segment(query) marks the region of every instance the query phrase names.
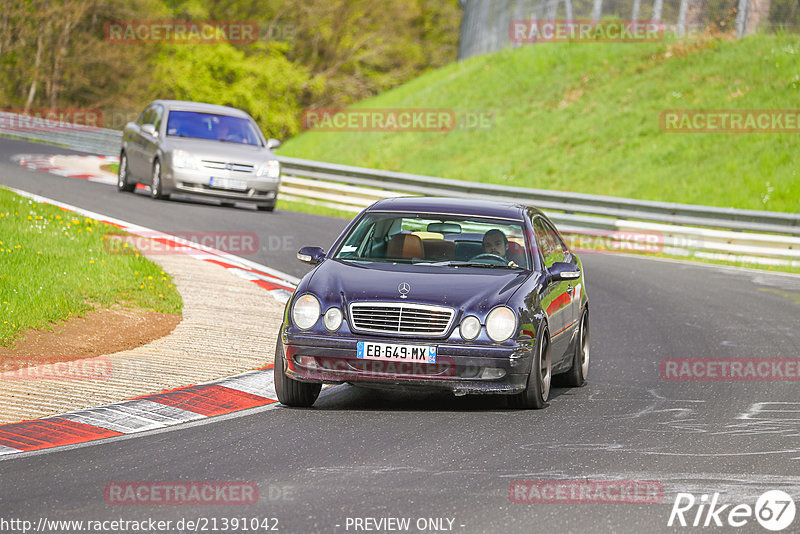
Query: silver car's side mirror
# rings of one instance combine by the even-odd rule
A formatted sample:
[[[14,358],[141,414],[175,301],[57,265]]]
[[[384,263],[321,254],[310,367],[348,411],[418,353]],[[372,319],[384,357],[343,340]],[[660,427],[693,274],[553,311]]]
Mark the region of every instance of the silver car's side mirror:
[[[146,124],[142,126],[142,132],[154,137],[158,137],[158,134],[153,124]]]
[[[275,149],[280,147],[281,145],[281,141],[277,139],[271,138],[267,140],[267,148],[271,150],[271,149]]]

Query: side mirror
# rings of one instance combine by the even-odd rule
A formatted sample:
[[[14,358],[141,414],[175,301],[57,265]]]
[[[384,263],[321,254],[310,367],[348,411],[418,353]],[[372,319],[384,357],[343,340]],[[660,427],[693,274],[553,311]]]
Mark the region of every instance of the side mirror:
[[[581,271],[577,266],[568,262],[555,262],[548,270],[551,281],[558,281],[576,279],[581,277]]]
[[[297,253],[297,259],[301,262],[312,265],[316,265],[322,262],[326,257],[323,249],[315,246],[308,246],[300,249]]]
[[[154,137],[158,137],[158,134],[153,124],[146,124],[141,127],[142,132]]]
[[[271,138],[267,140],[267,148],[271,150],[279,148],[281,145],[281,141],[277,139]]]

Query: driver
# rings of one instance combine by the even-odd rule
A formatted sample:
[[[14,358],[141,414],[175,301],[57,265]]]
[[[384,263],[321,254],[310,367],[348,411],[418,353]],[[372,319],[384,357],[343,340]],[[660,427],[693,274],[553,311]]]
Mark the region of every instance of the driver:
[[[514,255],[509,249],[509,241],[506,235],[499,229],[491,229],[485,233],[482,240],[484,253],[489,254],[493,254],[504,258],[509,261],[508,266],[514,267],[518,267],[518,265],[515,261]]]

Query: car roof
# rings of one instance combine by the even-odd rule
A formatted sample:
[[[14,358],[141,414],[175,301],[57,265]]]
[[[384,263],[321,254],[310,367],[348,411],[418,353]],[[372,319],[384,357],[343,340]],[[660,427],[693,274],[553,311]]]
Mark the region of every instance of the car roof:
[[[245,112],[233,107],[217,105],[199,102],[172,100],[155,100],[150,104],[160,104],[164,106],[169,110],[192,111],[241,117],[245,118],[250,116]]]
[[[379,200],[370,207],[368,211],[395,211],[478,216],[518,220],[522,220],[524,212],[531,210],[537,213],[541,213],[538,209],[519,204],[489,200],[439,197],[398,197]]]

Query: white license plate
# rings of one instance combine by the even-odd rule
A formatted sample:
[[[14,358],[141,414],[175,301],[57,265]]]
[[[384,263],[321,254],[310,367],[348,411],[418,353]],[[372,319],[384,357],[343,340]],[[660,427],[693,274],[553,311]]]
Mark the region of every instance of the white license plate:
[[[236,190],[247,190],[247,183],[244,181],[225,178],[211,177],[209,186],[220,188]]]
[[[425,363],[436,363],[437,351],[437,346],[429,346],[364,342],[362,341],[357,343],[357,358],[362,359],[388,361],[395,361]]]

